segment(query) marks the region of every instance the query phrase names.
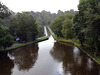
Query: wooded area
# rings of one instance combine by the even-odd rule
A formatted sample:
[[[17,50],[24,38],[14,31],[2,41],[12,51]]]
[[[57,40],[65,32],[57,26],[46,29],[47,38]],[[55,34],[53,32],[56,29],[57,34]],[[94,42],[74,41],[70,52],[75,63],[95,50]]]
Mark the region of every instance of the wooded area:
[[[29,12],[15,13],[7,8],[4,4],[0,2],[0,36],[1,37],[0,40],[1,48],[4,47],[5,49],[8,44],[7,44],[8,42],[10,47],[13,43],[13,39],[17,37],[21,38],[20,39],[20,42],[24,41],[28,41],[33,40],[37,37],[39,36],[43,36],[44,31],[43,30],[43,26],[48,25],[50,25],[51,28],[57,36],[62,37],[68,39],[79,39],[80,42],[83,47],[84,44],[82,43],[86,43],[88,44],[93,48],[97,50],[100,50],[100,25],[99,27],[100,21],[100,1],[98,0],[80,0],[78,7],[78,10],[80,11],[74,11],[72,8],[70,11],[66,11],[64,12],[60,10],[59,9],[57,13],[52,13],[44,10],[40,12],[36,12],[32,11]],[[9,42],[7,41],[8,37],[10,41]]]
[[[79,10],[75,15],[69,14],[59,16],[55,19],[54,19],[50,25],[51,28],[57,36],[63,37],[67,39],[79,39],[80,42],[83,47],[85,45],[82,43],[85,43],[91,46],[91,48],[96,49],[98,51],[100,51],[100,1],[98,0],[80,0],[80,2],[78,6],[78,10]]]
[[[6,49],[4,48],[9,47],[15,42],[13,41],[17,39],[15,38],[19,38],[19,42],[28,41],[30,41],[35,40],[35,39],[38,35],[39,28],[38,27],[38,23],[37,25],[36,21],[32,15],[27,12],[19,13],[15,13],[11,11],[4,5],[0,2],[0,49],[4,49],[2,48]]]
[[[44,10],[40,12],[36,12],[32,11],[28,12],[16,13],[12,11],[8,8],[2,3],[0,1],[0,48],[2,49],[10,46],[14,43],[14,39],[15,41],[18,40],[19,42],[28,41],[35,40],[36,37],[40,37],[43,36],[44,32],[44,26],[49,25],[50,25],[51,22],[58,16],[63,14],[70,13],[74,15],[77,11],[74,11],[72,8],[70,11],[66,11],[64,12],[60,10],[59,9],[57,13],[52,13]]]
[[[98,0],[66,0],[62,1],[63,0],[56,1],[58,0],[52,1],[44,1],[24,0],[18,0],[7,2],[10,0],[1,0],[0,5],[0,75],[29,75],[100,75],[100,1]],[[67,6],[71,8],[73,8],[78,2],[79,1],[78,10],[79,11],[75,11],[76,9],[72,9],[65,11],[61,11],[68,9]],[[24,12],[14,12],[12,10],[8,9],[12,7],[13,5],[14,9],[16,5],[17,7],[17,11],[19,11],[18,8],[24,11]],[[56,12],[56,8],[57,6],[60,10],[56,13],[50,13],[55,10]],[[12,4],[12,6],[8,8],[9,7],[5,6],[2,2],[3,2],[7,5]],[[51,11],[41,10],[38,9],[40,8],[44,9],[44,8],[45,7],[46,9]],[[25,11],[26,10],[21,8],[23,7],[29,10],[34,10],[32,11]],[[37,8],[37,12],[33,12],[36,10]],[[49,9],[51,8],[52,10]]]

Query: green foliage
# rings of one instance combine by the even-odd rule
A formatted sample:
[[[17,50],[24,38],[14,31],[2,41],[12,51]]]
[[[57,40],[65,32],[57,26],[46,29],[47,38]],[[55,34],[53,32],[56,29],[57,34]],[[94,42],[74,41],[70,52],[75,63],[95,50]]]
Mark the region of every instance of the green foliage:
[[[60,10],[59,9],[57,13],[52,13],[44,10],[40,12],[32,12],[34,11],[29,12],[30,14],[34,16],[36,20],[39,25],[48,25],[58,16],[68,13],[74,14],[78,11],[74,11],[72,8],[71,10],[63,12],[63,11]]]
[[[4,5],[2,5],[4,4],[0,2],[0,48],[4,48],[5,50],[6,47],[10,47],[13,43],[13,36],[11,36],[9,32],[9,28],[5,26],[2,25],[4,25],[4,21],[6,21],[6,23],[8,22],[4,19],[7,18],[11,15],[9,14],[11,14],[9,9]]]
[[[77,38],[78,36],[80,40],[81,38],[83,43],[85,38],[85,40],[90,40],[87,38],[91,38],[93,40],[90,42],[88,42],[92,44],[92,46],[94,46],[96,50],[100,50],[100,43],[99,39],[100,35],[100,1],[96,0],[80,0],[79,6],[78,7],[79,11],[78,14],[75,15],[73,23],[74,23],[74,26],[73,27],[75,32],[77,36]]]
[[[74,33],[72,29],[73,23],[71,22],[73,22],[72,18],[73,20],[73,15],[71,14],[66,14],[65,16],[65,20],[63,21],[62,28],[63,26],[62,31],[63,36],[67,39],[72,39],[74,37]]]
[[[11,14],[9,9],[2,3],[0,1],[0,18],[3,19],[7,17]]]
[[[74,34],[73,30],[72,29],[72,24],[73,26],[72,22],[73,16],[72,14],[64,14],[66,15],[61,15],[54,19],[54,21],[50,24],[50,28],[53,30],[56,35],[62,37],[62,36],[66,38],[66,39],[69,38],[73,38]]]
[[[0,47],[4,47],[5,50],[6,47],[10,47],[13,43],[13,36],[10,35],[9,30],[7,27],[0,25]]]
[[[56,35],[52,35],[56,40],[60,40]]]
[[[58,10],[58,12],[56,13],[52,13],[44,10],[40,12],[32,12],[34,11],[28,12],[32,15],[33,15],[36,21],[39,25],[39,36],[42,36],[43,34],[43,26],[46,25],[50,25],[50,24],[57,16],[62,15],[68,13],[74,14],[78,11],[74,11],[72,8],[71,10],[63,12],[64,11]],[[57,29],[55,30],[58,31],[59,31],[60,27]],[[61,33],[60,34],[61,36]]]
[[[50,23],[50,27],[54,32],[57,36],[62,36],[61,29],[62,31],[62,26],[63,22],[65,19],[64,15],[61,15],[59,16],[53,20],[51,24]]]
[[[78,38],[80,40],[82,47],[83,45],[84,40],[85,42],[84,36],[84,32],[82,30],[84,27],[84,25],[81,20],[82,18],[83,17],[78,14],[80,13],[78,13],[74,16],[73,20],[73,24],[74,24],[72,28],[73,28],[76,38]]]
[[[8,50],[14,49],[25,46],[31,44],[39,42],[45,40],[49,38],[48,36],[44,37],[43,37],[37,40],[30,42],[23,44],[10,48]]]
[[[33,16],[26,12],[22,12],[24,13],[19,13],[16,15],[17,16],[11,19],[11,23],[10,30],[12,35],[16,37],[21,37],[19,38],[23,41],[29,41],[33,40],[37,37],[38,33],[38,25],[34,19]]]
[[[39,31],[38,35],[39,37],[44,36],[44,27],[45,26],[39,25]]]
[[[31,14],[35,17],[36,21],[39,25],[49,25],[50,24],[52,20],[52,16],[51,13],[44,10],[41,12],[35,12],[31,11],[30,14]]]

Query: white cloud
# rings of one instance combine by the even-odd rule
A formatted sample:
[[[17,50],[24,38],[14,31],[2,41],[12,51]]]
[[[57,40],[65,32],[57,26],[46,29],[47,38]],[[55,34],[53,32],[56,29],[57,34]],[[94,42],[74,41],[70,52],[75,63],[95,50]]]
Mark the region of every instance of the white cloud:
[[[79,2],[79,0],[1,0],[7,7],[16,12],[27,11],[32,11],[30,10],[36,11],[40,11],[44,10],[53,12],[57,12],[58,9],[59,11],[59,9],[63,11],[64,11],[68,10],[73,9],[77,10],[77,6]]]

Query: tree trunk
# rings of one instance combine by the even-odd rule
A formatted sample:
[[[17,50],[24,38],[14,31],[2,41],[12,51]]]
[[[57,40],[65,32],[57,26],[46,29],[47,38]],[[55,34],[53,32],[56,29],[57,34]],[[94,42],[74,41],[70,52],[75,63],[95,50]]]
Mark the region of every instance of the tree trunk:
[[[95,38],[95,49],[99,51],[100,53],[100,44],[98,38]]]
[[[82,39],[81,41],[80,39],[81,46],[84,46],[83,43]]]

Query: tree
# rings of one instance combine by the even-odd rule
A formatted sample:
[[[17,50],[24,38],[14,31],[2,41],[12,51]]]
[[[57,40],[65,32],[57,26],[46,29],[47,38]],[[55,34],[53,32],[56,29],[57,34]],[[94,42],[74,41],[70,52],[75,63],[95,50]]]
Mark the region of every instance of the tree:
[[[37,38],[38,32],[38,25],[34,19],[33,16],[26,12],[22,12],[24,13],[19,13],[15,16],[17,17],[12,18],[11,21],[12,26],[10,27],[11,31],[11,33],[14,33],[12,35],[16,37],[18,37],[23,41],[30,41],[35,40],[36,36]],[[12,30],[12,28],[13,28],[13,29]]]
[[[74,31],[74,35],[75,33],[76,38],[78,38],[82,46],[83,46],[83,42],[85,41],[84,34],[85,33],[81,30],[84,28],[84,23],[83,25],[82,20],[79,19],[82,19],[82,15],[81,17],[79,13],[78,13],[74,16],[73,20],[73,24],[74,24],[72,28]]]
[[[4,4],[0,2],[0,18],[4,19],[5,18],[11,15],[10,11]]]
[[[7,18],[11,15],[9,14],[11,14],[9,9],[4,5],[0,2],[0,48],[4,48],[5,50],[6,47],[10,47],[13,43],[13,36],[11,36],[9,32],[9,28],[5,26],[4,27],[2,22],[4,21],[8,22],[4,19]]]
[[[61,31],[63,35],[66,39],[72,39],[74,37],[74,33],[72,29],[73,23],[72,24],[73,15],[71,14],[65,14],[64,17],[65,15],[65,19],[62,24],[62,31]]]
[[[63,11],[59,10],[58,9],[57,16],[63,15]]]
[[[0,25],[0,47],[4,47],[5,50],[6,47],[10,47],[13,43],[13,36],[11,36],[9,32],[9,28],[2,25]]]
[[[73,26],[72,22],[73,16],[72,14],[64,14],[66,15],[61,15],[54,19],[50,25],[50,27],[54,32],[57,36],[64,37],[67,39],[69,39],[73,38],[74,33],[72,29],[72,24]]]
[[[78,11],[74,11],[72,8],[70,11],[66,11],[64,12],[60,10],[59,9],[57,13],[52,13],[44,10],[40,12],[32,12],[34,11],[29,12],[33,17],[34,15],[34,17],[36,21],[39,25],[39,33],[40,31],[39,36],[43,35],[44,34],[40,32],[43,32],[43,26],[46,25],[50,25],[50,24],[54,19],[60,15],[67,14],[65,13],[70,13],[74,14]]]
[[[77,30],[77,27],[80,27],[79,32],[76,32],[77,35],[80,31],[82,33],[80,39],[82,39],[84,37],[87,41],[90,37],[92,40],[91,44],[92,42],[92,46],[94,46],[96,50],[100,50],[100,45],[99,47],[100,43],[99,39],[100,35],[100,24],[99,26],[100,22],[100,1],[96,0],[80,0],[79,6],[78,7],[79,11],[77,15],[76,13],[76,17],[75,15],[74,20],[73,24],[74,22],[74,27],[73,27],[75,30],[75,25]]]
[[[50,23],[50,28],[53,30],[56,35],[62,37],[62,33],[61,32],[62,28],[62,24],[65,19],[66,18],[62,15],[59,16],[53,20],[51,24]]]

